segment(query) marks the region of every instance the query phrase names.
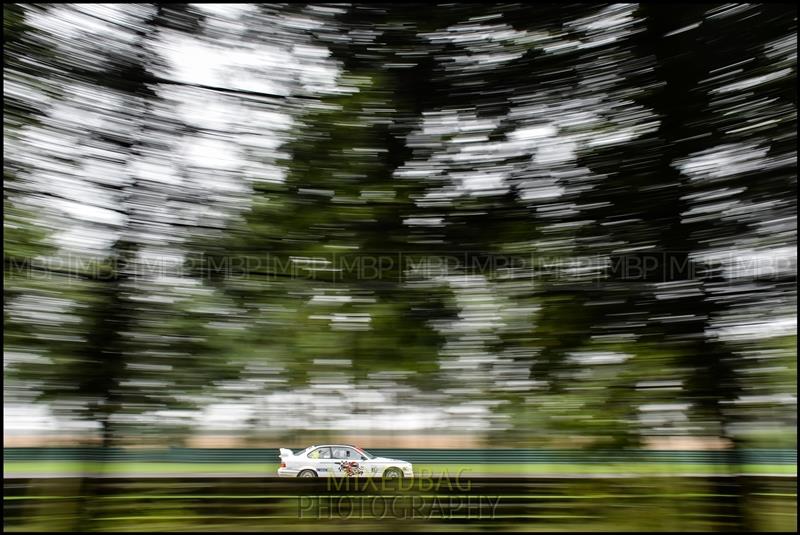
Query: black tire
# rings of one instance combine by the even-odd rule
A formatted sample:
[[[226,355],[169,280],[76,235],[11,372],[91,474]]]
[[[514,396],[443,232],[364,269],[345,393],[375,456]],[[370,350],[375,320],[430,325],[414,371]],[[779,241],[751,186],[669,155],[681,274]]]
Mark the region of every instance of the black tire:
[[[300,478],[316,478],[318,477],[317,473],[313,470],[310,470],[306,469],[308,470],[303,470],[299,472],[297,477]]]
[[[383,478],[398,479],[404,477],[402,472],[399,468],[391,467],[386,469],[383,474]]]

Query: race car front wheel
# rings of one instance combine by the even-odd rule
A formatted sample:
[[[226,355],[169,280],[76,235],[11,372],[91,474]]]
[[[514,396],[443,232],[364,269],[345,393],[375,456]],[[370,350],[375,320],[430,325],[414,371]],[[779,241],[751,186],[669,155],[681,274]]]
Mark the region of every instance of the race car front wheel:
[[[317,477],[317,474],[312,470],[302,470],[298,475],[298,477],[307,478],[313,478]]]
[[[384,472],[383,477],[386,478],[402,478],[403,476],[402,471],[396,468],[389,468]]]

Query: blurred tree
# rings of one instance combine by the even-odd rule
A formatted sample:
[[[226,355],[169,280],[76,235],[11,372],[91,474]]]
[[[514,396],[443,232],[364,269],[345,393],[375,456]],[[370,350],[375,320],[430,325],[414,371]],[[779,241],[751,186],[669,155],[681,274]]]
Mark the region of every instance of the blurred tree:
[[[410,395],[447,404],[505,405],[511,427],[543,435],[566,433],[603,445],[630,446],[658,433],[713,434],[736,443],[739,429],[781,407],[781,417],[791,419],[791,402],[773,400],[796,392],[784,369],[795,336],[729,336],[730,325],[765,330],[770,312],[788,314],[796,294],[791,266],[766,277],[736,276],[712,257],[750,250],[763,254],[796,242],[794,193],[796,12],[786,6],[728,6],[544,5],[264,5],[246,12],[236,39],[223,23],[205,33],[204,18],[194,6],[150,4],[108,10],[69,6],[49,18],[38,5],[4,7],[4,63],[9,81],[4,137],[19,145],[5,164],[6,351],[48,355],[10,366],[53,406],[103,424],[105,445],[113,442],[117,425],[141,425],[143,411],[196,408],[209,385],[235,398],[324,384],[344,394],[356,382],[381,387],[401,376]],[[276,104],[295,121],[281,150],[241,141],[246,167],[227,174],[253,190],[250,202],[234,196],[199,215],[191,212],[210,198],[198,171],[173,161],[184,137],[240,135],[187,125],[174,110],[175,90],[208,91],[239,99],[246,114],[275,119]],[[177,35],[237,48],[267,42],[320,70],[336,67],[338,85],[321,88],[290,66],[276,74],[276,94],[173,80],[159,50]],[[80,218],[52,208],[35,217],[30,210],[47,197],[115,213],[90,233],[110,242],[80,254],[81,267],[35,267],[52,278],[36,287],[23,275],[37,256],[58,259],[44,233]],[[251,118],[242,120],[259,140],[283,135]],[[80,197],[68,199],[47,181],[54,171]],[[66,30],[67,39],[50,38],[37,26]],[[194,279],[176,276],[187,253]],[[179,257],[163,271],[154,262]],[[773,398],[767,408],[749,397]]]
[[[36,184],[30,178],[36,165],[24,155],[29,146],[26,138],[29,131],[40,124],[40,118],[49,111],[47,104],[59,96],[59,85],[53,81],[51,63],[55,53],[48,32],[35,26],[29,19],[47,12],[47,7],[18,4],[4,4],[4,100],[4,207],[3,241],[4,271],[4,357],[8,362],[36,360],[35,353],[46,351],[54,345],[48,335],[53,336],[53,329],[39,322],[31,321],[30,315],[19,314],[15,306],[24,295],[44,299],[53,296],[53,284],[32,276],[36,271],[41,257],[53,252],[53,245],[48,240],[51,229],[44,218],[36,218],[46,212],[36,206]],[[4,389],[9,399],[26,399],[29,384],[7,383]]]
[[[430,90],[430,58],[417,34],[419,21],[402,6],[354,6],[344,9],[318,32],[316,44],[330,47],[333,60],[340,65],[340,95],[323,95],[318,102],[308,102],[285,149],[286,180],[281,183],[256,183],[252,208],[244,217],[245,228],[232,228],[226,246],[205,253],[205,270],[213,272],[212,264],[244,266],[242,273],[223,281],[223,286],[246,310],[252,326],[247,339],[253,361],[283,366],[290,386],[301,386],[328,373],[363,382],[379,371],[411,372],[413,386],[429,389],[436,386],[438,348],[441,343],[430,322],[449,313],[439,284],[409,275],[407,269],[413,259],[430,255],[426,234],[410,229],[405,221],[426,215],[414,203],[424,189],[424,180],[399,179],[395,173],[413,153],[405,139],[435,97]]]
[[[118,224],[96,224],[92,231],[112,241],[107,249],[74,250],[63,246],[39,267],[45,278],[61,277],[71,282],[69,287],[49,286],[49,298],[64,303],[47,345],[48,359],[36,359],[9,367],[10,376],[32,382],[41,400],[59,413],[99,423],[105,447],[122,438],[120,428],[142,430],[141,413],[198,408],[198,398],[214,381],[235,377],[215,343],[225,343],[229,329],[219,318],[207,295],[192,288],[193,281],[180,278],[179,267],[169,257],[180,254],[180,232],[191,233],[192,225],[182,222],[181,211],[196,207],[181,200],[197,195],[190,181],[177,187],[162,179],[180,165],[173,156],[185,127],[168,106],[157,80],[167,67],[157,51],[164,32],[198,32],[204,17],[191,6],[139,5],[113,14],[60,6],[78,20],[85,16],[101,22],[94,34],[88,31],[74,41],[55,41],[57,53],[49,58],[48,69],[34,72],[30,83],[42,85],[49,73],[61,81],[62,90],[85,96],[67,99],[58,119],[49,117],[39,128],[40,140],[64,136],[83,153],[78,161],[41,154],[34,165],[50,165],[66,184],[71,180],[75,191],[88,191],[84,206],[112,212]],[[11,311],[21,318],[34,317],[31,328],[18,322],[11,335],[18,337],[22,329],[46,327],[49,322],[29,310],[45,297],[32,296]],[[74,110],[85,115],[86,125],[72,124],[64,120]],[[57,187],[47,192],[64,205],[73,201]],[[28,47],[19,52],[29,63],[36,48]],[[64,213],[52,216],[63,227],[71,218]],[[87,61],[100,41],[105,45],[94,61]],[[61,10],[49,21],[58,25]],[[25,236],[25,245],[34,242]]]
[[[3,53],[4,71],[9,87],[3,100],[4,116],[4,141],[8,143],[18,139],[25,127],[36,123],[38,117],[44,110],[38,108],[34,100],[27,97],[26,92],[22,90],[36,72],[25,60],[26,56],[41,60],[52,53],[42,41],[42,33],[27,22],[25,6],[18,4],[4,4],[4,48]],[[48,250],[44,242],[46,231],[36,224],[29,208],[19,204],[24,194],[24,185],[20,183],[20,175],[25,173],[26,167],[17,154],[10,152],[4,160],[4,306],[6,326],[8,326],[7,306],[20,292],[14,286],[16,275],[30,268],[31,260]],[[43,84],[45,90],[52,89]]]

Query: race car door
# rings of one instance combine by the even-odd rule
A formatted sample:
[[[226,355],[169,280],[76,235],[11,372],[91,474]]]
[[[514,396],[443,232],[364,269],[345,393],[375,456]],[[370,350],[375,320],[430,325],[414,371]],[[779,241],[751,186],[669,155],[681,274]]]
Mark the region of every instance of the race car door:
[[[335,473],[338,477],[358,477],[364,475],[363,468],[361,464],[362,456],[352,448],[348,447],[332,447],[332,456],[334,461]]]

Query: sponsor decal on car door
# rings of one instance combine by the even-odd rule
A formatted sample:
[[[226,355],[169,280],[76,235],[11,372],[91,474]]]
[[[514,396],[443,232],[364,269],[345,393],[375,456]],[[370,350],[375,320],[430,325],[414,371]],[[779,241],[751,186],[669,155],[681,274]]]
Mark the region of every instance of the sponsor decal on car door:
[[[360,463],[361,455],[351,448],[341,447],[332,447],[332,454],[336,468],[336,475],[340,477],[357,477],[363,475],[363,468]]]

